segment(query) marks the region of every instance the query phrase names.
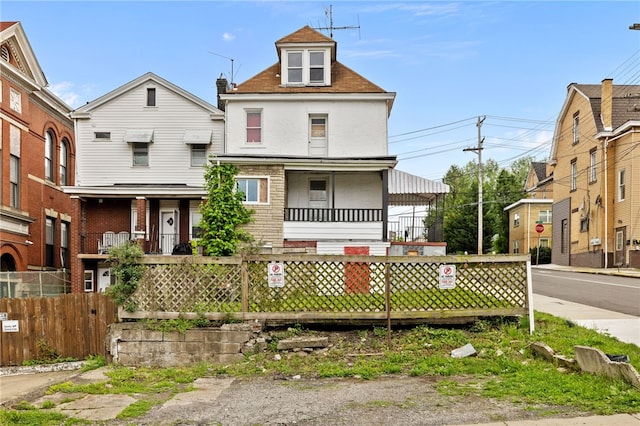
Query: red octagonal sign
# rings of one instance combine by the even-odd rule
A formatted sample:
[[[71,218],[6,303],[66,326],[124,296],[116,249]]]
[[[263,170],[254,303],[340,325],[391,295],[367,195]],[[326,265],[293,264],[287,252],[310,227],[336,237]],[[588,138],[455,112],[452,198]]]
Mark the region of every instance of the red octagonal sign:
[[[537,224],[535,228],[536,232],[538,233],[542,233],[544,230],[544,226],[541,224]]]

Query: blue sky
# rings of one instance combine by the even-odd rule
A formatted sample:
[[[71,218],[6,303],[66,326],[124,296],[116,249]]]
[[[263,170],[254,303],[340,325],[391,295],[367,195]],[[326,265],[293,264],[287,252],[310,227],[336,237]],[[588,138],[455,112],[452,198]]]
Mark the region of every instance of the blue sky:
[[[0,18],[4,21],[20,21],[53,91],[74,108],[80,106],[148,72],[156,74],[211,103],[216,104],[215,79],[222,73],[231,78],[231,57],[234,65],[234,80],[240,83],[278,61],[274,41],[304,26],[323,27],[330,25],[325,13],[332,3],[334,26],[355,28],[334,31],[339,61],[397,96],[389,121],[390,153],[399,157],[398,169],[434,180],[440,180],[451,165],[477,161],[477,154],[462,149],[477,146],[477,116],[487,116],[481,129],[484,140],[483,160],[494,159],[503,167],[526,154],[542,161],[548,157],[554,125],[570,83],[598,84],[605,78],[614,78],[614,84],[640,84],[640,31],[631,31],[628,26],[640,21],[640,1],[593,1],[543,2],[514,1],[346,1],[320,2],[280,1],[106,1],[39,2],[2,0]]]

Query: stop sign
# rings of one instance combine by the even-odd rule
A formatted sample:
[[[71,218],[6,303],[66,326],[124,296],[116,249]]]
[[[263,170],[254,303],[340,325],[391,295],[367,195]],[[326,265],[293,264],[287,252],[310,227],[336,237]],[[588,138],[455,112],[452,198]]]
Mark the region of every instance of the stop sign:
[[[536,232],[538,233],[542,233],[544,230],[544,226],[541,224],[537,224],[535,228]]]

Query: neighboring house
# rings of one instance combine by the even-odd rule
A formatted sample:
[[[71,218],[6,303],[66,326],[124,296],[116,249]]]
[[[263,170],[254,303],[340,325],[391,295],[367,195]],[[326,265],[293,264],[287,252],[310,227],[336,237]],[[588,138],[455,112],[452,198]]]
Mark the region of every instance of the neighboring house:
[[[74,184],[75,150],[73,123],[68,114],[72,109],[47,89],[48,83],[32,49],[20,22],[0,22],[0,64],[2,101],[0,105],[0,152],[1,156],[0,169],[1,204],[0,209],[0,271],[60,270],[72,267],[71,235],[77,231],[77,224],[73,216],[71,198],[63,192],[62,186]]]
[[[552,224],[552,189],[553,177],[549,172],[549,164],[542,162],[532,162],[524,187],[529,198],[519,200],[503,209],[509,216],[509,225],[508,234],[510,254],[529,253],[532,248],[539,247],[551,247]],[[542,224],[543,231],[538,233],[536,229],[537,224]]]
[[[221,109],[225,109],[226,117],[225,153],[217,157],[218,161],[233,163],[239,168],[239,186],[245,194],[247,206],[255,210],[255,222],[247,226],[259,244],[273,253],[300,252],[327,254],[360,254],[385,255],[388,247],[388,208],[392,205],[428,204],[436,198],[436,194],[448,192],[448,186],[394,170],[397,160],[388,151],[388,119],[396,94],[386,91],[337,61],[336,41],[306,26],[275,42],[278,62],[244,82],[219,95]]]
[[[640,163],[640,85],[614,85],[612,79],[604,79],[600,85],[570,84],[565,102],[557,120],[552,146],[550,163],[553,170],[553,239],[552,262],[561,265],[600,267],[628,266],[640,267]]]
[[[204,189],[204,165],[209,155],[222,152],[224,145],[224,113],[212,105],[152,73],[147,73],[74,111],[71,116],[75,121],[77,148],[77,167],[76,184],[65,189],[73,198],[79,221],[76,231],[80,237],[72,250],[79,255],[77,273],[72,276],[73,291],[103,291],[111,281],[109,268],[105,263],[108,247],[120,245],[128,240],[139,240],[147,253],[171,254],[177,244],[186,243],[198,236],[200,217],[198,206],[206,193]]]

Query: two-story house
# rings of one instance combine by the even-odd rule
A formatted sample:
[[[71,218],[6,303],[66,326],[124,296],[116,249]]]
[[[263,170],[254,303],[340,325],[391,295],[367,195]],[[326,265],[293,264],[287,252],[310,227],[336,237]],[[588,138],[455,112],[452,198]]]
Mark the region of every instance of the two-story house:
[[[527,197],[516,202],[504,208],[509,217],[508,237],[509,238],[509,254],[528,253],[535,247],[551,247],[552,226],[552,198],[553,192],[552,187],[553,179],[548,163],[542,162],[532,162],[524,186]]]
[[[198,236],[200,217],[198,206],[206,193],[203,187],[204,166],[210,154],[222,152],[224,144],[224,114],[214,106],[158,76],[152,73],[147,73],[72,112],[75,125],[77,145],[77,167],[76,184],[65,188],[66,192],[72,196],[79,223],[77,229],[79,238],[73,247],[74,253],[79,253],[77,273],[72,278],[75,291],[101,291],[111,282],[108,265],[104,264],[108,248],[130,240],[139,240],[147,253],[171,254],[177,244],[186,243]]]
[[[337,42],[306,25],[275,42],[278,61],[253,77],[219,95],[221,106],[226,112],[225,151],[216,160],[235,164],[240,170],[240,186],[245,194],[245,200],[255,211],[255,222],[247,227],[255,238],[275,253],[298,251],[323,254],[361,254],[384,255],[389,245],[387,236],[388,208],[403,193],[425,194],[422,200],[424,206],[433,194],[447,192],[448,187],[394,170],[397,160],[388,151],[388,119],[396,94],[388,92],[336,60]],[[407,178],[417,185],[406,184]]]
[[[70,269],[72,257],[70,242],[78,224],[73,219],[71,200],[61,187],[74,184],[75,150],[73,123],[68,114],[72,109],[47,88],[48,83],[20,22],[0,22],[0,87],[1,91],[0,116],[0,189],[0,271],[46,271]]]
[[[558,117],[554,133],[550,162],[553,170],[553,239],[552,262],[561,265],[600,267],[628,266],[640,267],[640,170],[640,85],[614,85],[612,79],[604,79],[600,85],[571,83],[568,87],[567,96]]]

